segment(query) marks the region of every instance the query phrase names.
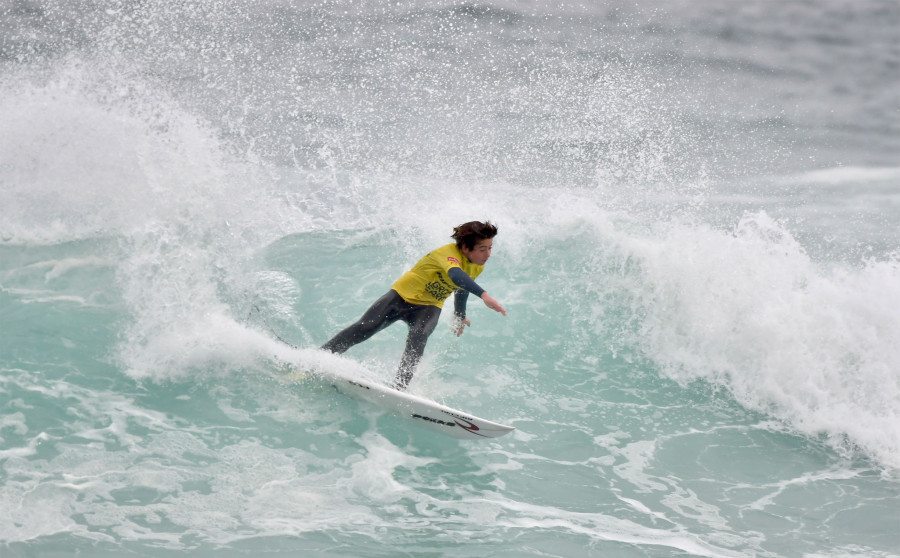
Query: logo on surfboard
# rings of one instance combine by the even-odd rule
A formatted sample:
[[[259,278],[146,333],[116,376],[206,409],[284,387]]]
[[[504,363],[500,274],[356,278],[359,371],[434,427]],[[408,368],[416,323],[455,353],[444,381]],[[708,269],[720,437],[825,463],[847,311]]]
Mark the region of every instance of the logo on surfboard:
[[[451,416],[468,422],[474,420],[472,417],[464,415],[458,413],[450,412],[446,410],[441,409],[441,413],[442,412]]]
[[[456,424],[462,428],[474,434],[481,436],[482,434],[478,434],[479,427],[473,423],[469,421],[464,419],[459,418],[455,420]],[[461,420],[467,424],[461,424],[460,421]]]
[[[457,426],[474,435],[484,437],[485,435],[478,432],[480,429],[477,425],[470,421],[451,413],[447,413],[454,417],[454,422],[450,422],[427,416],[416,413],[412,413],[410,417],[445,426],[452,427]]]
[[[441,425],[448,426],[452,427],[456,425],[455,423],[447,422],[431,417],[426,416],[415,413],[411,415],[414,419],[415,418]]]

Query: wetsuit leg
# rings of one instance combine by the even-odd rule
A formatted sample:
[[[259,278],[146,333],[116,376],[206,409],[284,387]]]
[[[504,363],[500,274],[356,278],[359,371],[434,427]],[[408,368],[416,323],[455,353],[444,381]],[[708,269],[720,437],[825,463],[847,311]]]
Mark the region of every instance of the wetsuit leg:
[[[441,311],[440,307],[421,305],[411,305],[410,311],[400,317],[410,325],[406,345],[394,383],[394,387],[399,390],[405,390],[412,378],[415,370],[423,355],[428,338],[438,324]]]
[[[376,333],[395,322],[401,315],[406,306],[409,306],[396,291],[391,290],[378,299],[363,315],[360,319],[343,330],[320,348],[334,353],[341,354],[353,346],[368,339]]]

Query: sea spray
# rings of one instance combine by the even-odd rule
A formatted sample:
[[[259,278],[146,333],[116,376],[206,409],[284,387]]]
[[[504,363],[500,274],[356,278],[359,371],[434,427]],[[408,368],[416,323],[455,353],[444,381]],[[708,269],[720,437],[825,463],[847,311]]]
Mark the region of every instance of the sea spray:
[[[873,0],[778,7],[750,0],[736,13],[708,0],[663,4],[634,1],[590,6],[454,5],[432,0],[368,3],[201,0],[189,3],[80,0],[53,4],[6,2],[0,9],[0,551],[13,556],[61,553],[211,556],[232,553],[517,555],[896,555],[899,492],[896,480],[896,345],[897,223],[896,3]],[[435,331],[410,390],[518,427],[496,444],[451,443],[294,371],[320,357],[379,382],[392,378],[406,333],[399,323],[339,358],[314,349],[358,315],[425,251],[447,242],[451,226],[475,218],[499,224],[493,259],[479,281],[509,309],[505,318],[469,302],[470,328],[458,339],[443,324]]]
[[[654,237],[628,239],[612,253],[630,263],[623,269],[630,294],[626,303],[637,318],[634,343],[667,375],[685,384],[699,379],[727,389],[746,407],[774,415],[806,435],[823,436],[841,451],[862,450],[890,468],[897,468],[900,443],[897,411],[900,400],[896,367],[900,329],[891,309],[900,296],[897,260],[873,261],[861,268],[833,264],[825,266],[813,263],[789,232],[763,213],[746,215],[731,232],[670,222],[654,228]]]

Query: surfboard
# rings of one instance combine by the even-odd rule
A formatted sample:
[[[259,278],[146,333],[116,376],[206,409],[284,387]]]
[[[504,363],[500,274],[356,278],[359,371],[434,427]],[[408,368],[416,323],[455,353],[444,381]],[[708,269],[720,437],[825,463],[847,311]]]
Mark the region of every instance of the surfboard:
[[[353,375],[345,374],[330,367],[314,366],[306,369],[311,373],[332,383],[340,392],[372,403],[396,415],[407,418],[422,426],[456,438],[473,440],[495,438],[512,432],[516,428],[485,419],[463,411],[455,409],[420,396],[396,390],[387,386]],[[295,372],[289,375],[296,379],[305,377],[303,372]]]

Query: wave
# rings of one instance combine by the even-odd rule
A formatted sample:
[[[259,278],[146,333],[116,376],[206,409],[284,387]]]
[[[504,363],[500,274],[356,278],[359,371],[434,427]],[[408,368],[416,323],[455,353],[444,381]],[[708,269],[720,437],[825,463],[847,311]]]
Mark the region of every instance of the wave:
[[[328,257],[328,242],[363,248],[398,272],[427,247],[445,242],[449,224],[481,216],[501,224],[495,270],[502,285],[538,284],[529,297],[544,297],[566,310],[569,338],[586,340],[582,350],[596,345],[643,354],[662,374],[685,384],[700,380],[727,390],[745,407],[775,416],[802,434],[824,437],[841,452],[856,448],[889,467],[900,467],[898,375],[900,332],[891,311],[900,299],[898,258],[888,255],[855,265],[838,261],[814,262],[792,231],[763,212],[746,214],[728,231],[683,212],[660,219],[658,211],[674,198],[694,195],[677,184],[659,191],[638,187],[614,191],[574,187],[540,188],[495,183],[449,182],[414,176],[308,172],[263,166],[235,155],[211,131],[175,105],[109,102],[77,63],[41,89],[15,90],[1,101],[17,109],[16,141],[5,140],[3,207],[0,231],[6,245],[58,244],[80,239],[103,239],[101,253],[58,254],[21,271],[47,270],[45,280],[66,274],[67,266],[90,264],[110,268],[128,314],[116,355],[123,371],[134,378],[173,379],[200,369],[248,368],[269,348],[244,322],[252,293],[269,293],[282,318],[299,310],[294,295],[302,292],[296,276],[273,273],[264,255],[275,243],[294,234],[316,234],[326,253],[311,255],[318,266],[355,266],[351,261]],[[807,174],[798,182],[858,179],[892,180],[894,170],[843,170]],[[321,341],[319,332],[299,335],[309,344]],[[283,326],[302,330],[304,321],[285,319]],[[546,280],[563,287],[560,293],[546,293]],[[468,195],[447,198],[446,191],[460,188]],[[591,304],[567,302],[566,294]],[[153,117],[139,112],[152,107]]]
[[[497,104],[494,84],[463,91],[427,58],[405,59],[414,49],[393,51],[397,58],[367,69],[397,72],[432,68],[418,84],[439,86],[437,95],[406,99],[413,110],[396,112],[382,104],[359,104],[338,119],[319,119],[345,106],[321,101],[295,119],[278,103],[242,120],[231,113],[214,123],[204,119],[221,102],[240,113],[236,97],[203,98],[203,110],[194,111],[171,77],[184,69],[171,62],[161,81],[113,54],[119,35],[106,53],[63,56],[40,69],[29,66],[4,74],[0,87],[0,113],[5,134],[0,139],[0,242],[29,248],[95,240],[99,249],[76,256],[87,261],[106,261],[126,315],[116,357],[126,375],[165,380],[204,367],[248,366],[265,344],[235,349],[248,334],[244,321],[253,292],[272,292],[282,315],[297,310],[298,277],[271,272],[265,251],[292,235],[315,234],[317,243],[342,242],[396,273],[423,251],[446,241],[449,226],[476,217],[501,224],[494,267],[498,283],[515,293],[515,304],[549,304],[564,314],[564,336],[583,341],[582,352],[597,346],[640,353],[663,374],[684,383],[700,380],[727,390],[745,407],[774,415],[803,434],[826,437],[841,452],[855,447],[890,467],[900,467],[897,378],[900,331],[888,309],[898,307],[898,263],[889,250],[878,250],[857,262],[811,258],[803,232],[759,211],[718,220],[706,170],[712,161],[695,161],[698,129],[681,125],[680,112],[652,110],[669,83],[656,83],[624,62],[603,76],[583,74],[599,52],[587,53],[571,75],[554,75],[551,55],[524,77],[507,64],[496,82],[520,86]],[[754,184],[777,202],[788,193],[842,194],[848,184],[868,183],[880,197],[859,201],[869,211],[892,199],[897,170],[852,167],[811,172]],[[269,139],[288,151],[298,146],[279,135],[285,119],[316,136],[307,140],[309,160],[259,156]],[[287,106],[295,101],[281,82],[262,80],[244,102],[276,97]],[[328,268],[323,277],[351,263],[320,258],[310,264]],[[23,280],[15,294],[43,298],[44,291]],[[51,262],[76,261],[63,252],[35,266],[67,272]],[[476,126],[442,127],[455,116],[473,117]],[[473,116],[457,94],[474,95],[481,104]],[[416,133],[383,132],[391,117]],[[379,82],[377,102],[388,102],[394,90]],[[186,90],[216,89],[203,77]],[[106,299],[66,292],[65,297],[85,302]],[[237,84],[244,74],[228,72],[219,77]],[[550,110],[523,124],[534,107]],[[332,86],[349,75],[339,72],[324,82]],[[487,172],[507,163],[514,172]],[[489,141],[471,139],[487,129]],[[361,286],[388,281],[380,275]],[[279,52],[279,64],[293,58]],[[20,281],[7,272],[5,283]]]
[[[894,257],[866,262],[861,268],[840,263],[815,264],[788,230],[764,213],[746,214],[730,232],[704,226],[668,224],[654,228],[654,236],[623,239],[612,251],[621,271],[616,284],[634,322],[634,341],[665,375],[685,384],[700,380],[729,391],[744,407],[776,417],[802,434],[826,438],[835,449],[849,454],[858,450],[890,468],[900,468],[900,389],[900,325],[893,310],[900,301],[900,260]]]

